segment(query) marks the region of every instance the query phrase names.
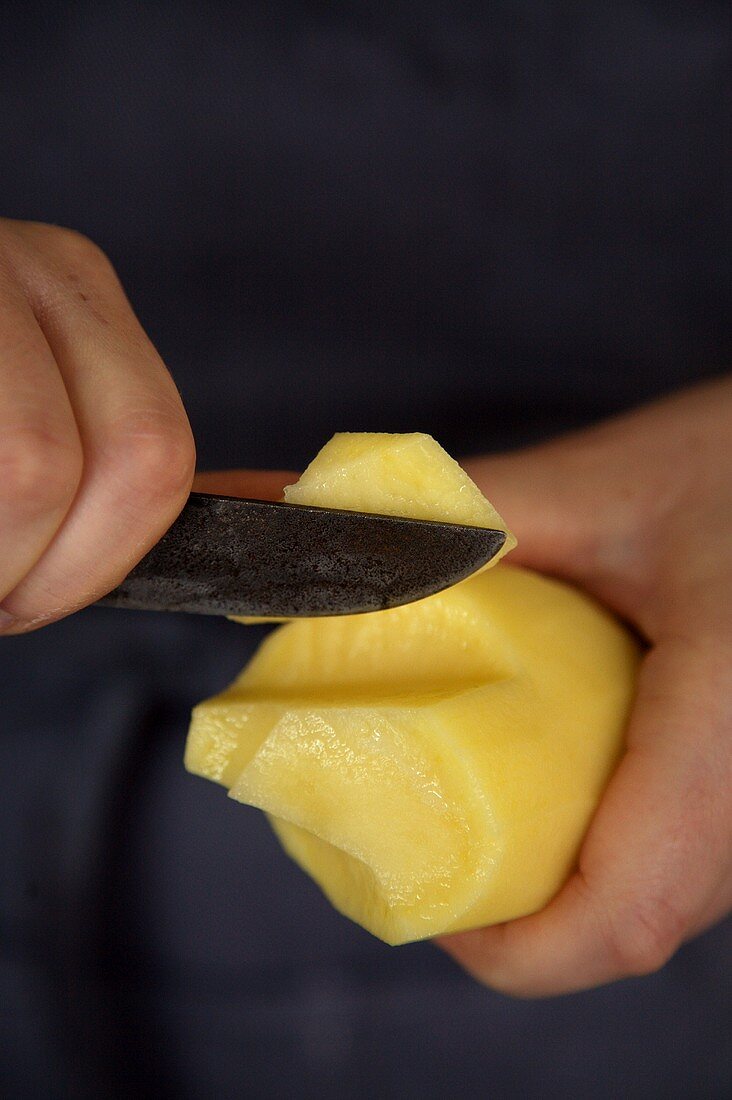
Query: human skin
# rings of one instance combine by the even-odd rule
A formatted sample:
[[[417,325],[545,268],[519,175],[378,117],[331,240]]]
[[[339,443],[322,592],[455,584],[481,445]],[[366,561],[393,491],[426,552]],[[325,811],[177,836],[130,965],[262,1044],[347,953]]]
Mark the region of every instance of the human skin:
[[[595,595],[635,629],[647,646],[624,756],[599,806],[580,854],[576,871],[556,898],[540,913],[488,928],[441,937],[436,941],[479,981],[513,996],[538,997],[565,993],[659,970],[682,943],[719,920],[732,908],[732,451],[732,378],[693,388],[592,428],[517,453],[466,460],[463,465],[519,537],[510,560],[565,579]],[[197,483],[204,488],[249,495],[254,474],[233,472],[206,475]],[[274,474],[264,487],[274,498],[295,474]]]
[[[495,927],[441,938],[440,944],[473,975],[494,988],[521,997],[564,993],[658,970],[682,943],[722,918],[732,907],[732,449],[732,378],[693,388],[593,428],[519,453],[470,461],[466,468],[518,534],[519,545],[511,560],[569,580],[597,597],[635,628],[648,646],[628,730],[625,754],[602,799],[582,848],[575,873],[555,899],[542,912]]]
[[[0,631],[18,633],[59,618],[108,592],[162,535],[185,503],[194,472],[195,450],[187,418],[173,381],[136,319],[109,261],[92,242],[71,230],[0,219]]]
[[[578,990],[660,968],[683,942],[717,921],[732,908],[732,451],[732,378],[692,389],[581,432],[515,453],[469,460],[463,465],[519,536],[511,560],[566,579],[593,594],[634,627],[648,646],[622,760],[599,806],[570,880],[544,911],[498,926],[440,938],[438,943],[475,977],[496,989],[517,996],[542,996]],[[70,230],[0,219],[0,633],[15,634],[38,628],[90,603],[114,587],[159,538],[180,511],[192,485],[195,454],[188,421],[173,382],[133,314],[113,269],[96,245]],[[274,500],[297,474],[285,471],[228,471],[198,475],[194,488]]]

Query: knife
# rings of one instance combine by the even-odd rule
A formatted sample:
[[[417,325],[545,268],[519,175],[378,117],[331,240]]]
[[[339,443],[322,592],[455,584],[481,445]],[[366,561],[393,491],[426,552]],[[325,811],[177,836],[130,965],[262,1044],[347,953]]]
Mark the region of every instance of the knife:
[[[354,614],[389,608],[418,600],[457,583],[490,561],[505,543],[506,532],[472,526],[301,505],[192,493],[175,523],[116,589],[97,602],[110,607],[214,614],[289,618]]]

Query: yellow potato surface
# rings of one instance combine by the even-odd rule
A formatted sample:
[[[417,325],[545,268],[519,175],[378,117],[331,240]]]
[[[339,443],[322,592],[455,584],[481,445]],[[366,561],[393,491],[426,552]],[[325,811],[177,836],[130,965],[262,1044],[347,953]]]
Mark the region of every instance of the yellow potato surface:
[[[358,616],[293,621],[272,632],[231,688],[195,708],[186,751],[188,769],[223,784],[234,799],[265,809],[285,849],[314,879],[337,908],[387,942],[394,944],[510,919],[540,909],[555,894],[571,870],[588,823],[620,753],[639,657],[636,643],[609,613],[567,585],[504,564],[412,605]],[[331,441],[285,498],[302,503],[355,508],[505,528],[499,516],[462,471],[429,436],[342,433]]]

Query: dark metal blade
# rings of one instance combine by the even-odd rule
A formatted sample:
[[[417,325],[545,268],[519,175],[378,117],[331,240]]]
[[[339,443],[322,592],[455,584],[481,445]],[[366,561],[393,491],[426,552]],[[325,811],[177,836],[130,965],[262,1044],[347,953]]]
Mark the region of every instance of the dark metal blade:
[[[291,617],[351,614],[383,609],[415,601],[457,583],[489,561],[501,549],[506,537],[502,531],[445,523],[194,493],[175,523],[128,577],[99,603],[118,607],[213,614]]]

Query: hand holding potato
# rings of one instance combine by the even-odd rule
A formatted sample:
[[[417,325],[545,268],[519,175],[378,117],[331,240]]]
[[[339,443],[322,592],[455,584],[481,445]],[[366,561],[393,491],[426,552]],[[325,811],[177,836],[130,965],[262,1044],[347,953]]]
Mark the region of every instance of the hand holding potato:
[[[666,962],[680,944],[720,919],[732,906],[732,455],[729,444],[732,421],[732,379],[694,389],[575,435],[516,454],[475,460],[465,467],[514,526],[520,541],[512,559],[570,580],[594,594],[636,627],[650,645],[628,734],[626,754],[608,788],[584,844],[576,873],[543,912],[500,926],[444,938],[440,944],[478,978],[507,994],[534,996],[562,993],[653,971]]]

